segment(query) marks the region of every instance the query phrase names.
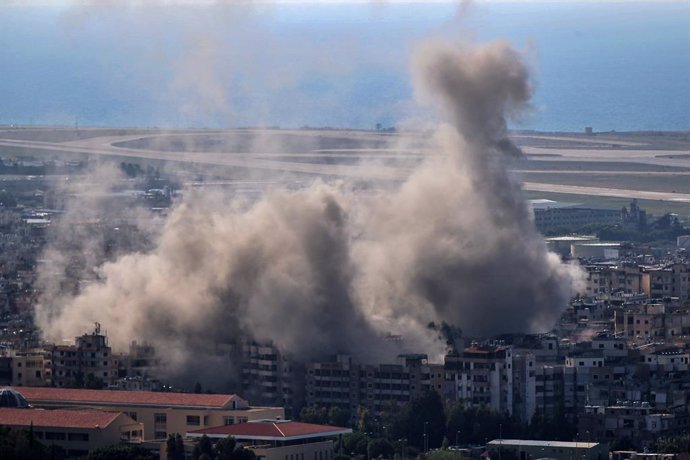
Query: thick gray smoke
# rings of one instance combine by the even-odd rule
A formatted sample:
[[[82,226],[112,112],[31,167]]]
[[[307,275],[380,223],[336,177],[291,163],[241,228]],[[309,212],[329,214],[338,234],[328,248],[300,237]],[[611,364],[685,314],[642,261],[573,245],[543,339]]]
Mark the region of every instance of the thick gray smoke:
[[[37,317],[47,340],[77,335],[88,329],[94,320],[103,324],[114,346],[123,348],[132,340],[148,339],[164,352],[173,369],[219,344],[229,342],[241,334],[272,341],[281,348],[307,357],[345,351],[361,358],[378,359],[395,354],[394,345],[384,339],[386,333],[402,334],[406,349],[432,353],[443,348],[429,322],[456,324],[468,335],[544,331],[553,326],[578,283],[579,270],[561,263],[557,255],[550,253],[534,227],[520,188],[508,175],[503,161],[520,152],[506,137],[506,118],[519,115],[528,105],[530,90],[528,75],[519,55],[502,42],[468,48],[434,40],[419,48],[413,60],[413,75],[418,92],[424,100],[437,103],[450,124],[442,126],[435,137],[439,152],[418,168],[398,188],[367,197],[352,193],[347,183],[328,185],[318,181],[302,191],[272,190],[253,205],[199,193],[188,193],[171,214],[153,251],[127,255],[100,267],[102,282],[89,286],[80,295],[61,304],[45,302],[37,307]]]

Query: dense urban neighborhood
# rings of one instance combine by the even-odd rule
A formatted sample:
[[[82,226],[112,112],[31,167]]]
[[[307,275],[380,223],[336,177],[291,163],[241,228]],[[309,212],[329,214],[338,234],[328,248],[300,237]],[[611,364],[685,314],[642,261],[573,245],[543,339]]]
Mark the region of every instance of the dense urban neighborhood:
[[[126,251],[146,249],[148,235],[140,230],[137,221],[119,216],[78,216],[64,211],[65,196],[32,187],[32,177],[5,183],[0,206],[0,385],[0,424],[30,431],[31,440],[52,449],[50,455],[73,457],[116,447],[162,458],[200,458],[205,448],[210,458],[262,458],[281,460],[329,460],[336,457],[403,458],[420,456],[443,459],[493,455],[509,458],[609,458],[609,452],[621,459],[632,456],[674,454],[685,451],[690,420],[690,235],[676,214],[652,217],[634,201],[622,210],[595,208],[543,199],[531,200],[536,225],[546,235],[545,244],[565,261],[579,264],[584,272],[581,290],[551,330],[536,334],[505,334],[482,338],[447,324],[430,326],[446,344],[444,355],[432,350],[413,350],[381,362],[344,353],[327,356],[300,355],[245,335],[210,350],[195,351],[202,362],[210,355],[233,372],[206,373],[195,381],[174,379],[165,372],[159,351],[144,335],[124,350],[111,348],[107,332],[96,322],[81,335],[58,343],[46,343],[34,322],[34,305],[41,300],[42,276],[46,269],[42,255],[57,226],[71,225],[76,235],[100,235],[104,260]],[[163,215],[177,194],[174,179],[123,161],[119,169],[136,191],[107,198],[126,202],[126,207],[143,207]],[[75,293],[100,279],[86,264],[84,256],[76,253],[61,268],[72,274],[60,289]],[[21,158],[3,163],[9,170],[83,168],[84,164],[29,163]],[[15,429],[1,442],[23,446]],[[390,334],[385,340],[404,344],[405,337]],[[617,240],[606,235],[629,236]]]

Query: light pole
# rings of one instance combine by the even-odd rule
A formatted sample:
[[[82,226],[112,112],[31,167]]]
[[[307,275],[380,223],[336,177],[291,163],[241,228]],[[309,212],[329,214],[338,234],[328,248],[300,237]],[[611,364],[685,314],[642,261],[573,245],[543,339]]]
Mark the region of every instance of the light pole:
[[[502,454],[502,424],[499,424],[499,460],[501,460]]]
[[[425,420],[424,425],[424,431],[423,438],[424,444],[423,442],[424,453],[427,453],[428,449],[428,441],[427,426],[429,422]]]
[[[397,440],[401,443],[401,460],[405,460],[405,449],[407,440],[406,438],[402,438]]]

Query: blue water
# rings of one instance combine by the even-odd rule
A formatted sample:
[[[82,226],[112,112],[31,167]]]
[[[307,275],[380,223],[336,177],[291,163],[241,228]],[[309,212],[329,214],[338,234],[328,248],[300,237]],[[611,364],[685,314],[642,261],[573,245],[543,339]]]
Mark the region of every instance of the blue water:
[[[409,55],[415,44],[426,37],[439,35],[482,41],[504,38],[527,52],[535,84],[532,112],[513,127],[550,131],[581,131],[586,125],[598,130],[690,130],[690,3],[477,3],[463,14],[452,4],[396,4],[380,2],[366,5],[268,6],[245,8],[175,6],[171,7],[0,7],[0,124],[53,124],[107,126],[223,127],[248,125],[372,127],[377,123],[391,125],[426,114],[416,107],[408,74]]]

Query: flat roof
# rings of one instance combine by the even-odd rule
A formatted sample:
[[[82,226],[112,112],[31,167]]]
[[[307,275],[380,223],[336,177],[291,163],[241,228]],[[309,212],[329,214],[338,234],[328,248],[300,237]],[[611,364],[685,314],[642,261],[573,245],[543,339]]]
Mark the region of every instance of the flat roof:
[[[107,405],[138,406],[188,407],[227,409],[232,401],[237,401],[240,405],[247,404],[244,400],[233,394],[205,394],[183,393],[140,391],[99,390],[74,389],[40,387],[21,387],[17,389],[31,404],[53,403],[100,404]]]
[[[592,448],[598,446],[600,443],[582,442],[547,441],[533,440],[507,439],[490,440],[489,444],[494,446],[498,445],[521,446],[530,447],[528,446],[539,447],[547,447],[570,448]]]
[[[13,426],[29,426],[33,425],[35,428],[46,427],[55,428],[59,427],[64,428],[86,428],[93,429],[104,428],[111,424],[122,413],[118,412],[109,412],[78,410],[53,410],[29,408],[0,408],[0,425]]]
[[[545,238],[545,241],[550,242],[573,241],[593,241],[597,240],[597,236],[559,236],[557,237],[549,237]]]
[[[231,435],[239,440],[285,441],[324,437],[329,437],[352,433],[352,429],[348,428],[297,422],[286,420],[257,420],[244,423],[206,428],[186,433],[190,437],[200,437],[204,435],[211,437],[220,437],[224,438]]]

